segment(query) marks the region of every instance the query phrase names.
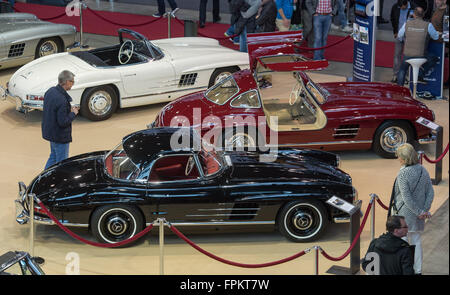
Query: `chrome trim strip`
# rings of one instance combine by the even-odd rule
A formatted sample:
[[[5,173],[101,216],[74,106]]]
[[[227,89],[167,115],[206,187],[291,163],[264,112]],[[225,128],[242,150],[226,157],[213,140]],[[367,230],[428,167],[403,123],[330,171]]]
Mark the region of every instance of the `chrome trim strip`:
[[[130,99],[146,97],[151,96],[160,95],[169,93],[173,93],[185,91],[192,91],[204,89],[207,89],[207,86],[198,86],[200,87],[191,88],[187,88],[170,91],[161,92],[149,94],[141,95],[137,96],[123,97],[120,99]]]
[[[260,208],[218,208],[216,209],[196,209],[199,211],[220,211],[233,210],[237,211],[240,210],[260,210]]]
[[[257,216],[257,214],[250,214],[252,213],[244,214],[237,214],[230,213],[226,214],[207,214],[201,215],[203,214],[198,214],[186,215],[186,217],[200,217],[217,216],[226,216],[224,217],[233,216]]]
[[[285,147],[294,146],[307,146],[322,145],[326,145],[345,144],[365,144],[372,143],[372,140],[362,140],[360,141],[346,141],[326,142],[321,142],[298,144],[281,144],[274,146],[276,145],[266,145],[269,147],[276,147],[276,146],[280,147],[287,146]]]
[[[336,217],[332,219],[335,221],[333,222],[338,223],[346,223],[350,222],[350,217]]]
[[[170,225],[183,226],[205,226],[226,225],[271,225],[275,224],[275,221],[235,221],[237,222],[229,221],[222,221],[202,222],[173,222],[173,223],[169,221]],[[159,226],[159,224],[155,222],[154,226]],[[154,223],[146,223],[147,226]]]
[[[428,144],[435,143],[436,141],[437,136],[434,133],[431,137],[420,139],[418,141],[419,144]]]
[[[335,137],[344,136],[355,136],[357,135],[357,131],[356,133],[338,133],[340,134],[336,133],[332,135]]]

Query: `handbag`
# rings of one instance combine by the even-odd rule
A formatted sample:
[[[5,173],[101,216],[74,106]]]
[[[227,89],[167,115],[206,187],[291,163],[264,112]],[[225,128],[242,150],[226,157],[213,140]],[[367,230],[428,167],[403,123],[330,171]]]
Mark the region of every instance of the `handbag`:
[[[399,214],[398,213],[404,205],[404,204],[399,208],[397,210],[395,203],[395,187],[397,180],[397,178],[396,178],[392,189],[391,196],[389,204],[388,213],[387,217],[391,216],[392,208],[394,211],[395,215]],[[414,193],[419,183],[423,173],[423,167],[422,167],[420,175],[417,181],[416,185],[412,191]]]

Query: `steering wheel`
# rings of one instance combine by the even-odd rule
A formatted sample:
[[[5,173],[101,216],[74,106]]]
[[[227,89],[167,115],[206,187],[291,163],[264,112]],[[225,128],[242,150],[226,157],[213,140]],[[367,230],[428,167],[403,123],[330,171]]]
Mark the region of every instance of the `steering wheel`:
[[[118,55],[118,59],[121,65],[122,64],[127,64],[131,58],[134,52],[134,45],[132,41],[130,40],[126,40],[121,46]],[[126,56],[127,57],[126,61],[124,61],[122,60],[122,56]]]
[[[194,168],[195,162],[193,156],[190,156],[187,162],[185,170],[185,175],[187,176],[191,173],[193,168]]]
[[[301,85],[298,83],[296,83],[293,87],[291,92],[290,95],[289,100],[289,104],[290,106],[294,105],[297,101],[300,95],[299,94],[301,93],[299,93],[301,89]]]

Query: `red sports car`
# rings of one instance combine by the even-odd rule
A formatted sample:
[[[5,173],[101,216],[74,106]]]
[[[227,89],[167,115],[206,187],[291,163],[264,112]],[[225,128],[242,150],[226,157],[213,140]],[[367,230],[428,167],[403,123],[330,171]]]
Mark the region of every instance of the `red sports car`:
[[[417,123],[416,120],[421,117],[433,122],[435,118],[434,113],[424,104],[412,97],[409,89],[389,83],[351,82],[315,83],[303,70],[322,68],[327,66],[327,61],[311,61],[297,54],[254,57],[255,62],[251,64],[252,70],[238,71],[207,90],[190,94],[171,102],[162,109],[151,126],[189,125],[200,129],[202,135],[208,136],[212,129],[219,131],[221,138],[217,142],[237,146],[276,146],[305,147],[324,150],[344,150],[371,149],[384,158],[394,158],[397,145],[407,142],[432,142],[434,138],[429,129]]]

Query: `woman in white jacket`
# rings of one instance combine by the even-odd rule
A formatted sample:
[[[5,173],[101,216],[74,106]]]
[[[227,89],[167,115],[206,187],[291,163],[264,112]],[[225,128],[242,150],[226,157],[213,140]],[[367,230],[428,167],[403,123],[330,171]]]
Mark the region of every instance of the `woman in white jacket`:
[[[434,197],[434,193],[430,177],[427,171],[419,162],[418,155],[414,148],[411,144],[405,143],[397,148],[396,154],[402,166],[397,176],[394,186],[393,195],[394,197],[392,209],[392,213],[396,215],[404,216],[408,227],[408,239],[410,245],[415,245],[415,256],[414,269],[416,274],[421,274],[422,270],[422,257],[421,234],[424,230],[425,223],[425,219],[432,217],[429,211]]]

